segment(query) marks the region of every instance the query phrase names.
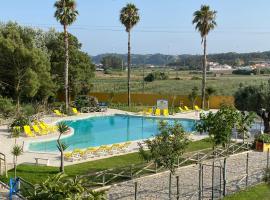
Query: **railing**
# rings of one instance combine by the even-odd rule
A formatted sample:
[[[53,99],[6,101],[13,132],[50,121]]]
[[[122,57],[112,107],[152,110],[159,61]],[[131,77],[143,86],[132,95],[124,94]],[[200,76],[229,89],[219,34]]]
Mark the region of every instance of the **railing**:
[[[154,162],[148,162],[150,163],[145,163],[137,165],[131,165],[127,167],[115,168],[80,176],[88,180],[89,187],[96,187],[110,185],[110,184],[141,177],[152,174],[155,174],[159,172],[165,171],[166,170],[162,167],[157,166]],[[191,164],[197,164],[207,160],[212,159],[218,157],[225,157],[237,153],[250,150],[250,144],[247,143],[241,144],[234,143],[224,149],[222,148],[216,148],[215,150],[207,149],[202,150],[195,152],[197,153],[192,152],[184,154],[183,157],[179,158],[174,167],[178,167],[185,166]]]
[[[0,175],[6,174],[5,175],[6,179],[8,177],[7,170],[7,166],[6,155],[2,153],[0,153]]]

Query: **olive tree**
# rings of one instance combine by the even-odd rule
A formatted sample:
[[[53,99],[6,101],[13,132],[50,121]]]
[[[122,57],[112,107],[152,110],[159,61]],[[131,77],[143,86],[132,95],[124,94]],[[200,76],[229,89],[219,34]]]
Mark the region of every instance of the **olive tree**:
[[[159,132],[154,139],[149,139],[144,142],[148,146],[149,151],[144,150],[142,145],[140,143],[140,155],[147,161],[154,161],[154,163],[167,169],[171,171],[170,175],[169,196],[171,189],[171,174],[175,173],[176,164],[178,160],[183,154],[185,150],[189,143],[188,137],[180,123],[175,123],[174,125],[170,125],[165,122],[161,122],[159,126]]]

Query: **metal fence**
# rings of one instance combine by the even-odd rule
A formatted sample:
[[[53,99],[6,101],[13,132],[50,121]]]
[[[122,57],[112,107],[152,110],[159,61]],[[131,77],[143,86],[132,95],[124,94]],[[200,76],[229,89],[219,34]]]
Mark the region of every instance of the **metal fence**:
[[[116,185],[111,187],[111,188],[108,192],[108,198],[114,200],[120,200],[129,199],[142,200],[146,199],[149,200],[153,199],[164,200],[170,199],[185,200],[206,200],[210,199],[214,200],[223,198],[224,196],[229,195],[238,191],[257,184],[263,181],[264,172],[266,168],[269,168],[269,152],[265,153],[251,151],[253,152],[246,152],[226,157],[213,159],[204,161],[195,165],[188,166],[179,168],[174,175],[170,176],[170,172],[165,172],[147,177],[141,178]],[[171,189],[169,186],[171,183]]]

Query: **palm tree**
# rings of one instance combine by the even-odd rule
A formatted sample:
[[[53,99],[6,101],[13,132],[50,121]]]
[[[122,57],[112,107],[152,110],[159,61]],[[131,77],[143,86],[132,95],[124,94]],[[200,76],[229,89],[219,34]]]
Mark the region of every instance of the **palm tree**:
[[[65,52],[65,68],[64,72],[65,84],[64,83],[65,91],[65,100],[66,112],[68,111],[69,101],[69,81],[68,77],[69,71],[68,73],[69,65],[69,47],[68,34],[67,27],[73,23],[74,23],[78,14],[78,12],[76,9],[76,4],[74,0],[59,0],[55,2],[54,6],[56,10],[54,15],[57,21],[59,21],[61,25],[63,25],[64,32]]]
[[[11,154],[13,155],[14,171],[14,176],[15,180],[16,178],[17,173],[16,175],[17,166],[17,159],[19,156],[23,154],[23,147],[19,145],[15,144],[12,149]]]
[[[139,22],[140,18],[139,13],[138,14],[139,9],[133,4],[130,4],[130,3],[121,9],[120,14],[120,20],[121,22],[125,27],[128,34],[128,73],[128,105],[129,107],[131,102],[130,91],[130,83],[131,65],[131,52],[130,37],[131,29]]]
[[[57,147],[60,152],[61,156],[60,172],[64,173],[64,151],[69,147],[66,144],[60,141],[62,134],[66,133],[69,129],[69,127],[65,124],[67,123],[61,122],[57,125],[57,126],[59,134],[57,141]]]
[[[211,30],[213,30],[216,26],[217,25],[215,20],[217,11],[210,10],[210,7],[206,5],[202,5],[200,10],[197,11],[193,13],[194,18],[192,22],[194,25],[195,23],[195,29],[199,31],[202,39],[202,43],[204,47],[204,51],[203,68],[202,90],[202,107],[204,110],[205,104],[205,95],[206,81],[207,61],[206,49],[207,47],[207,36]]]
[[[205,97],[207,101],[207,106],[209,110],[210,108],[210,97],[216,93],[216,89],[210,86],[206,88],[205,93]]]

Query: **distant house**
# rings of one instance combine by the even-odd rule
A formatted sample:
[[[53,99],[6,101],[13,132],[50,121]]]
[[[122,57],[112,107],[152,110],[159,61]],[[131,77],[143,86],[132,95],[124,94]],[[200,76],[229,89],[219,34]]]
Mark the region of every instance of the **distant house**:
[[[208,65],[209,63],[210,71],[219,71],[232,70],[232,66],[225,64],[223,65],[219,63],[215,62],[209,62]]]

